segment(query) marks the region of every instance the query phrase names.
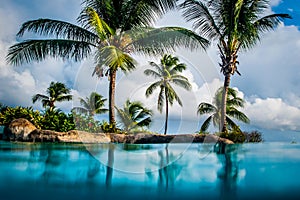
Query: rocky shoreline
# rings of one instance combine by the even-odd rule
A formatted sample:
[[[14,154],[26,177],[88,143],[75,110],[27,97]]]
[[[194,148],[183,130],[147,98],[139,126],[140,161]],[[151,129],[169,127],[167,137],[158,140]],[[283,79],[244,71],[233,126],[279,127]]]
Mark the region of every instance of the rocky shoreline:
[[[215,135],[209,134],[186,134],[172,135],[150,134],[146,133],[128,134],[102,133],[90,133],[82,131],[74,130],[66,132],[59,132],[47,130],[42,130],[38,129],[31,123],[28,120],[20,118],[12,121],[8,128],[3,135],[2,140],[10,141],[31,142],[51,142],[74,143],[116,143],[139,144],[172,143],[212,143],[233,144],[233,142],[227,139],[221,138]]]

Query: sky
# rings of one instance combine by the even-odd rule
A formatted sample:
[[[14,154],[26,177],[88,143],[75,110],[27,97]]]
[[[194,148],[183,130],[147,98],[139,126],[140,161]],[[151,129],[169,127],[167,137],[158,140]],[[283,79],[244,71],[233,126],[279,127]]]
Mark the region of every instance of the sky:
[[[240,125],[247,130],[258,130],[264,133],[268,139],[289,133],[291,133],[288,139],[292,140],[296,137],[300,138],[300,62],[299,58],[300,52],[300,7],[299,0],[270,0],[270,8],[266,14],[279,13],[289,13],[294,19],[286,20],[273,31],[263,36],[260,43],[250,50],[239,52],[239,70],[242,76],[234,75],[230,85],[239,91],[239,95],[246,100],[246,104],[242,111],[251,119],[250,125]],[[69,61],[56,60],[51,58],[39,63],[31,63],[16,67],[10,66],[6,63],[5,57],[10,46],[24,38],[17,38],[16,34],[22,23],[32,19],[45,18],[57,19],[74,23],[80,11],[81,0],[1,0],[0,11],[0,102],[10,106],[32,106],[36,109],[42,110],[40,103],[32,104],[31,97],[38,92],[44,94],[51,81],[61,81],[70,87],[75,98],[72,102],[60,103],[56,105],[67,112],[74,106],[78,106],[78,97],[86,97],[94,90],[107,97],[108,82],[106,78],[100,79],[91,76],[94,64],[92,58],[76,63]],[[223,83],[223,77],[219,72],[217,49],[213,45],[207,52],[179,49],[173,54],[179,57],[181,62],[187,63],[188,69],[184,73],[192,84],[192,92],[187,92],[179,88],[176,88],[183,102],[183,107],[174,104],[170,111],[171,124],[170,132],[195,132],[206,117],[197,116],[196,109],[200,102],[211,102],[215,92]],[[157,99],[155,94],[149,98],[145,98],[145,89],[155,80],[143,75],[143,71],[149,67],[148,61],[159,62],[159,58],[142,57],[134,55],[139,64],[136,70],[128,75],[118,74],[117,93],[116,105],[120,108],[127,98],[141,101],[149,108],[156,110],[156,103]],[[181,26],[191,29],[191,25],[182,18],[179,11],[174,11],[165,15],[162,19],[158,20],[155,26]],[[151,129],[157,131],[162,130],[164,114],[154,111],[154,125]],[[35,37],[32,35],[27,35],[26,39]]]

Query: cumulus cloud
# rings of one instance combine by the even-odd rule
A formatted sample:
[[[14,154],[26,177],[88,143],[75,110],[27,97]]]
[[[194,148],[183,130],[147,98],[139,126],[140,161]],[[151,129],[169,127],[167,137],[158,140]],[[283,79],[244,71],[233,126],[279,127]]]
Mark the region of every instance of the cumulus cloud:
[[[248,116],[251,120],[251,123],[255,125],[266,129],[281,130],[287,130],[300,131],[300,126],[299,122],[300,120],[300,109],[289,105],[279,98],[269,98],[263,99],[257,98],[252,102],[247,102],[244,111]]]

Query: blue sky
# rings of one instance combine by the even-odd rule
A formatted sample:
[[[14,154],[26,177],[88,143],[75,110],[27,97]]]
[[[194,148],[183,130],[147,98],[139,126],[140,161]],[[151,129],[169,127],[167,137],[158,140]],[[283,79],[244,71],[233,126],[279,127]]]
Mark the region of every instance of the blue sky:
[[[262,37],[261,42],[254,48],[246,52],[241,52],[239,56],[241,77],[236,75],[232,78],[231,86],[237,88],[241,95],[247,102],[243,111],[251,118],[251,125],[244,128],[251,130],[256,129],[266,132],[292,132],[296,135],[300,135],[300,63],[299,59],[300,51],[300,5],[298,0],[270,0],[272,7],[268,10],[268,14],[275,12],[278,13],[282,12],[291,14],[293,19],[284,21],[275,31]],[[32,106],[37,109],[42,109],[39,104],[32,105],[31,98],[33,94],[44,92],[51,81],[61,81],[67,83],[75,97],[86,96],[93,90],[107,96],[107,79],[99,80],[90,76],[93,69],[93,60],[91,59],[78,63],[66,62],[59,60],[49,59],[40,63],[33,63],[17,67],[7,66],[5,59],[8,47],[21,39],[14,37],[21,24],[30,19],[45,18],[57,19],[75,23],[80,10],[80,0],[1,0],[0,9],[0,101],[8,105],[15,106],[15,105]],[[223,83],[223,77],[219,72],[218,62],[219,62],[218,54],[215,47],[211,47],[207,52],[192,52],[180,49],[175,53],[182,61],[188,64],[188,69],[185,73],[192,83],[194,89],[188,93],[182,90],[178,90],[182,98],[184,106],[182,108],[174,104],[170,112],[171,118],[177,120],[174,130],[179,132],[190,131],[195,131],[204,118],[197,116],[195,111],[198,104],[203,101],[210,102],[215,91]],[[138,70],[127,76],[118,73],[117,98],[117,105],[121,106],[127,98],[143,101],[149,107],[156,110],[155,97],[146,99],[144,95],[145,89],[153,80],[141,75],[149,60],[158,61],[158,59],[136,57],[139,63]],[[183,26],[191,29],[191,25],[185,22],[178,12],[171,12],[157,22],[156,26]],[[156,122],[153,129],[161,129],[163,116],[156,112],[155,116]],[[78,105],[77,97],[73,102],[59,104],[57,105],[67,111],[74,105]]]

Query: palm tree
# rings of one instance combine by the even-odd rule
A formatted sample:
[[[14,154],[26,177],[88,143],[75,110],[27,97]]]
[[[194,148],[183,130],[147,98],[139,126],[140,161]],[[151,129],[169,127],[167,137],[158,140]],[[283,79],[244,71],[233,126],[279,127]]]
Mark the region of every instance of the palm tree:
[[[144,106],[141,102],[137,101],[130,102],[132,101],[128,100],[127,100],[124,105],[123,109],[118,108],[116,107],[117,112],[121,123],[123,127],[122,127],[125,132],[128,132],[138,130],[139,127],[149,127],[151,122],[152,111],[144,107]]]
[[[211,41],[217,41],[221,61],[220,65],[221,71],[225,77],[222,97],[221,114],[222,131],[227,132],[226,125],[226,103],[231,76],[236,72],[240,75],[237,66],[239,63],[237,59],[239,50],[247,50],[255,46],[255,45],[261,38],[262,34],[273,30],[284,18],[292,18],[287,14],[273,14],[264,16],[265,11],[269,8],[269,0],[201,0],[185,0],[180,6],[183,10],[183,15],[188,22],[193,22],[193,28],[203,36],[208,38]]]
[[[105,101],[108,99],[104,99],[103,96],[95,92],[92,92],[89,97],[86,97],[86,99],[80,98],[79,97],[81,107],[74,107],[72,110],[80,113],[87,114],[91,116],[93,116],[96,114],[102,114],[107,112],[109,110],[105,108],[103,108],[105,105]]]
[[[25,32],[32,32],[51,39],[35,39],[23,41],[10,47],[8,52],[7,59],[10,64],[17,65],[34,61],[40,61],[45,59],[49,56],[57,58],[70,59],[77,61],[83,60],[89,56],[94,49],[96,67],[93,74],[100,76],[107,75],[109,79],[109,120],[111,124],[115,124],[115,92],[117,71],[120,70],[126,73],[134,70],[136,61],[130,56],[132,52],[140,53],[148,55],[156,55],[166,51],[174,50],[178,46],[184,46],[192,49],[199,48],[206,48],[208,45],[208,41],[189,30],[177,27],[172,27],[152,28],[150,27],[157,18],[167,11],[176,6],[176,0],[83,0],[84,7],[78,18],[79,25],[71,24],[67,22],[49,19],[41,19],[29,21],[23,24],[16,36],[23,36]]]
[[[223,86],[216,91],[213,101],[213,104],[203,102],[199,104],[197,112],[200,115],[210,114],[210,115],[204,122],[201,127],[200,132],[205,132],[208,128],[212,122],[215,127],[218,127],[220,132],[222,131],[221,115],[222,105],[222,100]],[[245,106],[244,105],[245,101],[241,98],[237,97],[237,91],[231,88],[228,88],[228,93],[226,103],[226,116],[227,126],[232,129],[240,130],[238,126],[230,117],[234,118],[245,123],[249,123],[250,121],[246,115],[237,109],[237,108],[241,108]]]
[[[152,76],[160,80],[153,83],[147,88],[146,93],[146,97],[150,96],[156,88],[160,87],[160,91],[159,93],[157,105],[157,109],[161,112],[165,101],[166,108],[165,129],[164,133],[166,136],[168,124],[168,120],[169,104],[173,105],[175,99],[181,107],[182,103],[179,97],[173,88],[172,84],[179,86],[187,90],[191,90],[191,86],[187,78],[179,74],[181,72],[186,69],[186,65],[182,63],[178,63],[179,59],[170,55],[164,55],[161,61],[160,65],[150,61],[150,65],[156,70],[148,69],[143,72],[148,76]]]
[[[69,101],[72,100],[72,95],[70,95],[70,89],[66,87],[66,85],[60,82],[51,82],[49,87],[47,88],[46,95],[42,94],[37,94],[32,97],[33,104],[34,103],[37,101],[41,101],[42,103],[42,105],[45,109],[48,105],[50,111],[54,111],[53,110],[55,106],[55,102]]]

